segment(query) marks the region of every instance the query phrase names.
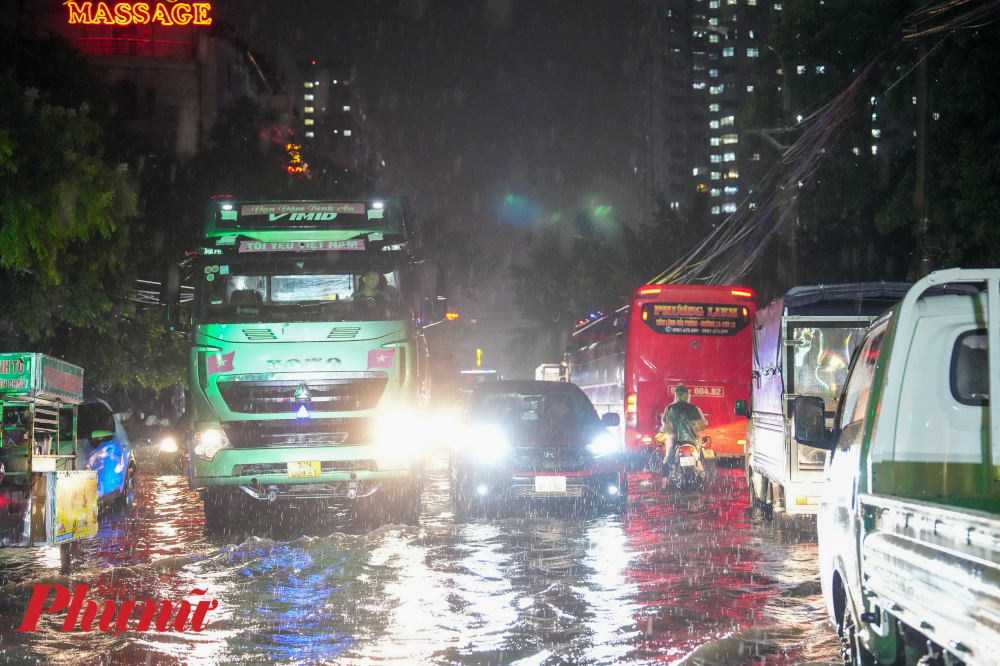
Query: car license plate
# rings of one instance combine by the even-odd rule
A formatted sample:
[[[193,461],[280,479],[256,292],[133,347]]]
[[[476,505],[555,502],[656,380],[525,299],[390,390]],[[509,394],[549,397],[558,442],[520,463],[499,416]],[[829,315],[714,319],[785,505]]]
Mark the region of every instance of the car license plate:
[[[680,467],[695,466],[695,459],[692,457],[680,457]]]
[[[566,476],[535,476],[535,492],[566,492]]]
[[[307,461],[303,462],[287,462],[287,474],[288,478],[306,478],[319,477],[321,473],[321,461]]]

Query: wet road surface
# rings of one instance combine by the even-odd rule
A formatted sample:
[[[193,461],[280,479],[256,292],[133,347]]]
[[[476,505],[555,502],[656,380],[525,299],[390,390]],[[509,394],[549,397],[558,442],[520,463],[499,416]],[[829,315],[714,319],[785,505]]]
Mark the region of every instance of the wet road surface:
[[[58,574],[58,549],[0,550],[0,664],[246,664],[269,663],[522,665],[645,663],[741,664],[840,664],[838,638],[826,620],[816,569],[815,531],[812,527],[775,526],[749,514],[741,469],[723,469],[706,493],[659,492],[648,473],[633,473],[627,514],[623,517],[560,507],[512,511],[504,518],[456,524],[449,496],[446,455],[429,460],[420,526],[359,526],[346,511],[282,511],[279,518],[256,517],[227,534],[205,534],[200,501],[182,477],[139,476],[135,509],[102,514],[98,537],[87,539],[69,577]],[[66,613],[42,614],[37,632],[15,632],[25,614],[35,584],[90,585],[89,600],[158,600],[218,600],[203,632],[99,632],[60,632]],[[192,589],[207,589],[205,596],[191,596]]]

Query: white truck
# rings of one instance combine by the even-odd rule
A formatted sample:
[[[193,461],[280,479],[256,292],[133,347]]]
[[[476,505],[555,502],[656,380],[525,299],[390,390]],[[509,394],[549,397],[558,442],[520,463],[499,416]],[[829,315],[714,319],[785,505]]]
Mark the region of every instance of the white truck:
[[[751,506],[761,508],[768,518],[775,512],[791,515],[815,515],[823,483],[824,451],[797,444],[792,439],[791,426],[794,416],[791,402],[799,395],[822,397],[828,418],[833,419],[852,354],[871,321],[906,295],[909,283],[870,282],[796,287],[756,312],[754,323],[754,347],[750,405],[736,404],[736,414],[749,417],[745,466]]]
[[[931,274],[914,284],[902,301],[872,323],[854,357],[831,431],[826,426],[826,407],[821,397],[801,396],[794,399],[796,442],[827,450],[826,481],[817,518],[819,567],[826,605],[840,635],[846,664],[1000,664],[1000,437],[1000,400],[990,399],[1000,383],[1000,269],[967,270],[951,269]]]

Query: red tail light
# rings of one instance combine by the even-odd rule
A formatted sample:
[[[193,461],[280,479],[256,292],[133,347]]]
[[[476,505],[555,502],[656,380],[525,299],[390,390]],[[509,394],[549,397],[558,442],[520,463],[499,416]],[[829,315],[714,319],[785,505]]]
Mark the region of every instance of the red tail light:
[[[696,451],[695,447],[689,444],[679,446],[678,453],[682,455],[694,455]]]
[[[752,299],[754,296],[753,292],[748,290],[742,289],[731,289],[731,295],[735,297]]]

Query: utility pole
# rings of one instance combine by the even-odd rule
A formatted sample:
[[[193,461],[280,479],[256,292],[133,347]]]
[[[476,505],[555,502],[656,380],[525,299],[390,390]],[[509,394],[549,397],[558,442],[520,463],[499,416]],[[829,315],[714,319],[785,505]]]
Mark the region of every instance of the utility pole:
[[[927,125],[929,88],[927,66],[927,47],[925,38],[918,37],[917,53],[918,61],[916,83],[916,172],[913,204],[916,216],[915,236],[917,241],[918,262],[916,270],[919,278],[928,275],[930,271],[930,260],[928,255],[927,238],[929,211],[926,183],[928,166],[927,149]]]

